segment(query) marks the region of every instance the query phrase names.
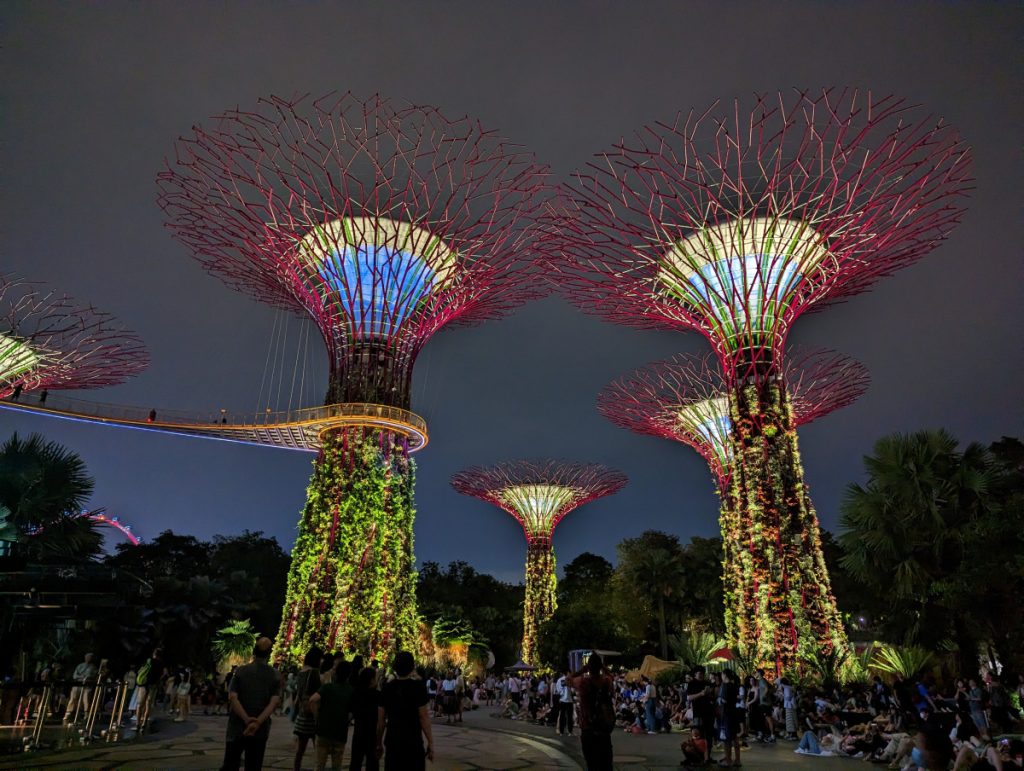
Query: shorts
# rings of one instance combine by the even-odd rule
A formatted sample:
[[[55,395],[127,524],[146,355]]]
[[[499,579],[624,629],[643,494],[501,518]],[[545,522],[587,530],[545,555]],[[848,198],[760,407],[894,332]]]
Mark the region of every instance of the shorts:
[[[318,771],[326,768],[328,758],[330,758],[332,769],[342,769],[342,758],[345,748],[345,741],[341,740],[333,739],[321,736],[316,736],[316,767]]]

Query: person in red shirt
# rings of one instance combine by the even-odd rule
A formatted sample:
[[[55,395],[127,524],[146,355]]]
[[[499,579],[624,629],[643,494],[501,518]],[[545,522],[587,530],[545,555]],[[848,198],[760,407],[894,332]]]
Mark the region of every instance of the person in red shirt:
[[[571,678],[571,684],[579,695],[579,711],[582,751],[588,771],[611,771],[613,754],[611,734],[615,727],[615,719],[613,702],[614,686],[612,678],[604,672],[602,658],[595,653],[590,656],[585,670],[578,673]]]
[[[691,739],[681,743],[681,748],[683,755],[683,764],[685,767],[706,765],[709,761],[709,754],[707,741],[703,738],[701,729],[695,726],[691,731]]]

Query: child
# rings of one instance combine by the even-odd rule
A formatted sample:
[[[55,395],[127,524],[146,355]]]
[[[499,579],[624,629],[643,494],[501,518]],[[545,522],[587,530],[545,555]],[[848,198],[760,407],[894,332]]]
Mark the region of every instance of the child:
[[[703,737],[702,730],[698,727],[694,727],[691,731],[691,738],[681,743],[681,748],[683,755],[683,765],[687,767],[702,766],[709,761],[707,741]]]

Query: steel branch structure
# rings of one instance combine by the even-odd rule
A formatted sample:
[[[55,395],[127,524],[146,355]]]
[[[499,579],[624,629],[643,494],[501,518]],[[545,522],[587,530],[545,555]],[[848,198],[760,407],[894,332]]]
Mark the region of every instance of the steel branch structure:
[[[58,294],[39,285],[0,275],[0,398],[19,399],[22,392],[96,388],[119,384],[148,367],[149,357],[143,342],[135,335],[125,330],[111,315],[77,303],[67,295]]]
[[[528,155],[468,118],[450,119],[431,107],[397,106],[377,96],[363,101],[349,94],[333,94],[317,99],[262,99],[253,111],[230,110],[178,143],[176,159],[159,175],[160,202],[174,234],[214,276],[260,300],[308,316],[317,324],[327,348],[330,370],[326,404],[365,404],[409,410],[413,362],[428,339],[443,326],[496,318],[544,290],[527,278],[533,267],[535,229],[526,227],[540,202],[546,171]],[[413,544],[413,465],[409,457],[409,434],[370,422],[323,435],[295,547],[277,658],[299,659],[312,644],[386,659],[396,646],[412,644],[416,634]]]
[[[729,404],[730,388],[713,355],[680,354],[666,360],[651,363],[607,385],[598,395],[597,410],[611,422],[622,428],[683,443],[698,452],[709,465],[720,493],[727,494],[733,466],[732,427]],[[788,355],[783,365],[783,379],[792,402],[794,425],[798,427],[851,404],[866,392],[871,379],[866,367],[850,357],[823,348],[797,348]]]
[[[626,325],[700,331],[710,342],[732,391],[730,402],[735,469],[729,491],[757,534],[758,587],[757,656],[778,670],[791,669],[821,649],[847,648],[845,632],[828,621],[837,616],[833,597],[808,567],[820,561],[818,525],[806,493],[789,398],[780,377],[786,339],[794,321],[805,311],[865,291],[874,281],[918,260],[937,245],[960,220],[972,182],[970,151],[951,127],[892,96],[880,98],[851,89],[760,96],[749,106],[738,103],[648,126],[600,156],[565,189],[549,246],[567,295],[585,309]]]
[[[632,431],[678,441],[696,450],[707,462],[715,479],[721,507],[720,518],[723,540],[723,582],[727,636],[743,648],[756,649],[757,577],[751,571],[756,557],[750,518],[739,514],[730,490],[734,461],[730,400],[730,388],[711,353],[703,355],[678,355],[670,359],[652,363],[606,386],[598,396],[598,411],[614,424]],[[866,367],[849,357],[824,349],[808,348],[794,350],[783,364],[783,380],[793,406],[794,428],[807,423],[852,403],[866,391],[870,380]],[[812,567],[820,584],[829,586],[827,568],[823,562]]]
[[[556,580],[552,535],[555,527],[568,513],[590,501],[615,493],[627,483],[625,474],[597,464],[578,464],[552,460],[534,461],[523,460],[504,463],[485,468],[472,467],[454,475],[450,482],[457,492],[489,502],[513,516],[522,525],[528,545],[524,607],[524,628],[521,658],[527,664],[536,664],[539,627],[554,613]]]

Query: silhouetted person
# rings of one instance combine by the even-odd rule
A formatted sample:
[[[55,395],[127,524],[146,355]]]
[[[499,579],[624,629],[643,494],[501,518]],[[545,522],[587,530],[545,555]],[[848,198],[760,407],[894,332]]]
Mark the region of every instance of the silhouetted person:
[[[253,650],[253,662],[237,669],[232,679],[229,690],[229,715],[226,738],[226,747],[222,771],[237,771],[244,753],[244,771],[258,771],[262,768],[267,740],[270,732],[271,716],[280,699],[280,674],[268,663],[273,643],[268,637],[260,637]]]
[[[426,759],[434,760],[433,749],[432,727],[427,710],[428,696],[424,681],[413,678],[414,660],[410,651],[400,651],[396,656],[394,666],[395,678],[385,685],[381,693],[378,714],[377,741],[378,756],[383,750],[385,771],[424,771]],[[424,750],[421,734],[427,738],[427,746]]]
[[[151,409],[148,416],[147,421],[151,423],[155,422],[156,418],[156,411],[155,409]]]
[[[612,678],[603,672],[603,662],[599,654],[593,653],[587,663],[586,674],[579,673],[569,681],[579,695],[581,742],[582,751],[588,771],[611,771],[613,754],[611,736],[615,728],[615,718],[613,702],[614,686]]]
[[[23,390],[23,384],[19,383],[14,387],[12,395],[12,401],[18,401]]]
[[[39,403],[40,405],[45,404],[48,394],[48,390],[44,389],[41,393],[39,399]]]

